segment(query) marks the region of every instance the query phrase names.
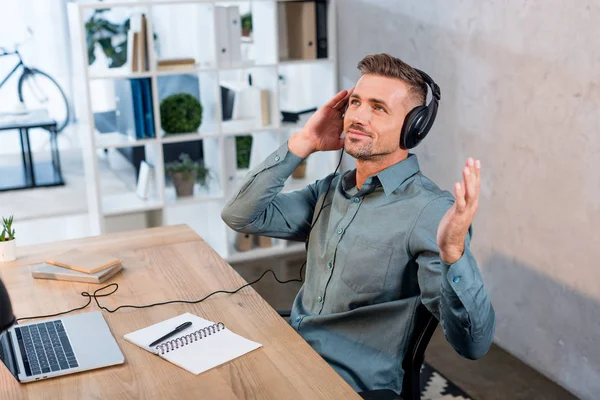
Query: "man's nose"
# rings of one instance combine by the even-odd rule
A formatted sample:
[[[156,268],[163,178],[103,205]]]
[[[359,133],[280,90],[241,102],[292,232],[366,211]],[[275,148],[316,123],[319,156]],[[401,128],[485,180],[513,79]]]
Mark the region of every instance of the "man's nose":
[[[369,119],[368,106],[362,105],[353,108],[349,114],[350,114],[350,118],[352,123],[359,125],[365,125],[368,121]]]

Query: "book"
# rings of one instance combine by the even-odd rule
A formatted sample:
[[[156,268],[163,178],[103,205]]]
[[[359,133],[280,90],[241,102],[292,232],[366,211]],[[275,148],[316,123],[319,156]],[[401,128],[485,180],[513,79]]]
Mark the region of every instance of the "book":
[[[73,249],[51,258],[45,260],[46,263],[81,272],[91,274],[101,271],[114,266],[120,263],[120,260],[110,255],[83,251],[77,249]]]
[[[196,375],[231,361],[257,349],[261,348],[262,344],[247,339],[231,331],[221,322],[213,322],[189,313],[185,313],[178,316],[124,335],[125,340],[142,348]],[[192,322],[192,325],[174,336],[153,347],[148,346],[153,342],[187,321]]]
[[[194,67],[196,62],[194,58],[169,58],[165,59],[162,59],[158,60],[157,65],[158,67],[175,66],[180,66],[182,65],[188,68]]]
[[[32,276],[37,279],[44,279],[64,281],[69,281],[89,283],[102,283],[115,275],[123,269],[122,264],[120,263],[114,266],[92,274],[89,274],[50,264],[42,263],[41,264],[35,265],[32,270]]]
[[[147,200],[150,194],[150,186],[153,179],[154,171],[154,167],[144,160],[143,159],[140,163],[138,178],[136,188],[136,194],[140,199]]]

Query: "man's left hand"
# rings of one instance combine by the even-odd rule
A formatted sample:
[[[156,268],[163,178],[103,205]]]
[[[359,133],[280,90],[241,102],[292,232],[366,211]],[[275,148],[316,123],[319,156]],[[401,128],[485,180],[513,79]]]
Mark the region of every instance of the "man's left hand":
[[[437,242],[440,249],[440,256],[443,261],[448,264],[452,264],[458,261],[463,255],[465,239],[472,222],[478,206],[478,201],[480,186],[480,161],[468,158],[466,165],[462,170],[463,182],[457,182],[454,186],[456,200],[453,206],[446,212],[439,225],[437,235]]]

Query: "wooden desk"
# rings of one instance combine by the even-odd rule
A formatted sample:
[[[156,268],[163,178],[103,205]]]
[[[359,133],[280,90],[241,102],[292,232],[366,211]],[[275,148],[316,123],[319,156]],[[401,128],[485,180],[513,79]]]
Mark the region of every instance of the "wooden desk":
[[[174,304],[142,309],[122,309],[114,313],[102,312],[125,357],[123,365],[20,385],[0,363],[0,399],[178,399],[357,399],[361,398],[320,357],[250,286],[235,294],[217,294],[201,303],[193,305]],[[59,312],[85,304],[86,300],[79,295],[83,291],[92,292],[103,285],[114,282],[119,283],[119,290],[111,296],[101,299],[101,304],[111,309],[123,304],[139,305],[176,299],[194,300],[220,289],[233,290],[246,283],[215,251],[187,226],[175,226],[123,233],[29,247],[19,249],[19,259],[0,267],[0,275],[9,290],[17,318]],[[222,321],[234,332],[261,343],[264,347],[226,364],[196,376],[124,340],[124,334],[184,313],[190,312],[213,321]],[[41,262],[47,257],[69,248],[110,251],[122,260],[125,270],[114,278],[101,285],[40,280],[31,278],[30,265]],[[97,310],[96,304],[92,303],[85,311]]]

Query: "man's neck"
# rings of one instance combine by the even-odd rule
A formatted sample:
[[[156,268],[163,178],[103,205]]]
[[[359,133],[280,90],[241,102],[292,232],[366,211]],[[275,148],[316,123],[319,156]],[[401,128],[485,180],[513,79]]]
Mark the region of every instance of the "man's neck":
[[[360,159],[356,161],[356,186],[359,191],[367,178],[374,175],[399,162],[402,161],[408,157],[408,152],[406,151],[386,155],[384,158],[364,159]]]

